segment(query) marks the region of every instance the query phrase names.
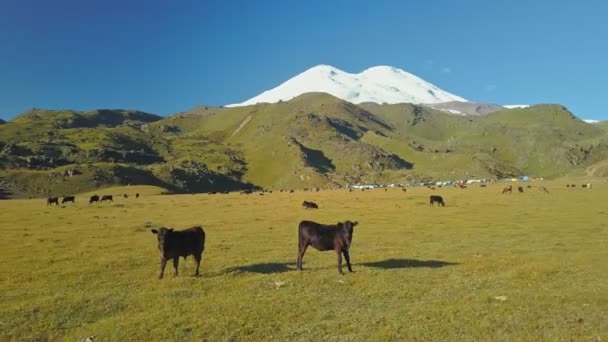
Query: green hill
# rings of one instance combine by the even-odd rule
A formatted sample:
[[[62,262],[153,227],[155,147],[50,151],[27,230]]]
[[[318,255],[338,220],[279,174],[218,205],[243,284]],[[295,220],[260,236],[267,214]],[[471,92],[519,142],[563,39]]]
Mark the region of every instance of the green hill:
[[[522,174],[544,177],[556,177],[587,168],[608,159],[608,131],[601,125],[586,124],[560,105],[539,105],[528,108],[506,110],[479,117],[453,115],[426,107],[408,104],[384,105],[369,103],[355,105],[323,93],[309,93],[285,102],[233,108],[201,107],[165,118],[138,111],[120,110],[70,111],[31,110],[0,126],[0,190],[11,196],[39,196],[81,192],[112,185],[145,184],[158,186],[177,192],[223,191],[257,187],[273,188],[335,187],[356,182],[401,182],[431,178],[504,177]]]

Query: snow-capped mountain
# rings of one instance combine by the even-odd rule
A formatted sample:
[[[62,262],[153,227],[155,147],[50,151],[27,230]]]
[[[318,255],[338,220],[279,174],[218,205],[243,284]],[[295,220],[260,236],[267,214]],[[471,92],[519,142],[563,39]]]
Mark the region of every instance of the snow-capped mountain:
[[[304,93],[315,92],[322,92],[327,93],[352,103],[370,102],[395,104],[393,103],[439,103],[451,101],[457,101],[468,102],[464,98],[451,94],[424,80],[403,70],[388,66],[378,66],[369,68],[357,74],[348,73],[328,65],[318,65],[288,80],[279,86],[241,103],[228,105],[230,107],[253,105],[257,103],[275,103],[281,101],[287,101]]]

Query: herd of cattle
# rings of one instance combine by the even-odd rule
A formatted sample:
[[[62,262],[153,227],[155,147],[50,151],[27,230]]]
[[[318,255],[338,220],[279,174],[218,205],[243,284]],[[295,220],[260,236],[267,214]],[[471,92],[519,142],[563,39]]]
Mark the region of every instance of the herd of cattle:
[[[95,195],[90,196],[89,200],[89,204],[106,202],[113,202],[113,195],[106,195],[100,196],[95,194]],[[47,206],[55,204],[57,206],[60,204],[59,197],[47,197]],[[61,204],[64,204],[70,202],[75,204],[75,196],[63,196],[62,201],[61,199]],[[128,194],[121,195],[125,198],[129,198]],[[135,197],[139,199],[139,193],[136,193]]]
[[[342,256],[346,261],[348,270],[352,272],[349,251],[352,241],[354,228],[359,222],[349,220],[335,224],[321,224],[316,222],[304,220],[298,226],[298,246],[297,269],[301,271],[304,254],[309,246],[321,251],[333,250],[337,256],[337,264],[338,272],[342,275]],[[166,265],[169,260],[173,261],[175,276],[178,276],[179,258],[193,256],[196,264],[195,276],[199,276],[199,269],[205,247],[205,231],[201,226],[180,230],[163,227],[150,231],[157,236],[157,246],[160,256],[160,270],[159,279],[163,278]],[[113,195],[92,195],[89,200],[89,204],[107,201],[113,202]],[[445,207],[445,201],[440,195],[429,195],[429,205]],[[301,206],[306,209],[319,209],[318,204],[310,201],[304,201]],[[49,197],[46,205],[59,205],[59,197]],[[61,203],[75,203],[75,196],[64,196]],[[502,193],[512,193],[514,187],[510,185],[503,188]],[[549,193],[548,189],[539,185],[538,190]],[[240,194],[252,194],[253,190],[243,190]],[[524,188],[518,185],[517,189],[520,193],[524,193]],[[591,188],[591,184],[582,184],[583,188]],[[567,184],[568,189],[577,186],[573,184]],[[128,194],[124,194],[123,198],[128,198]],[[139,192],[134,196],[139,199]],[[529,184],[528,189],[533,188]],[[295,190],[289,190],[291,194]]]

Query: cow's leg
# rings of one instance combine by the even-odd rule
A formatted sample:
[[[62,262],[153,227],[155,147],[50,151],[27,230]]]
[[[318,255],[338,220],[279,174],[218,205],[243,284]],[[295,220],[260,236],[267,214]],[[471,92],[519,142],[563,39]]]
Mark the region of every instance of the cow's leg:
[[[200,255],[195,255],[194,257],[196,265],[195,274],[195,276],[199,276],[199,272],[200,264],[202,256],[202,255],[198,254]]]
[[[343,254],[346,261],[349,272],[353,272],[352,269],[350,261],[349,253],[348,250],[343,250]]]
[[[166,259],[161,257],[160,270],[159,280],[163,278],[165,268],[167,261]]]
[[[299,246],[299,251],[297,261],[297,268],[298,270],[302,270],[303,257],[305,253],[308,246],[307,244],[304,244]]]
[[[341,274],[343,274],[342,267],[342,255],[341,251],[337,251],[337,262],[338,272]]]
[[[178,276],[179,257],[175,257],[174,259],[173,257],[173,263],[175,271],[174,275],[177,276]]]

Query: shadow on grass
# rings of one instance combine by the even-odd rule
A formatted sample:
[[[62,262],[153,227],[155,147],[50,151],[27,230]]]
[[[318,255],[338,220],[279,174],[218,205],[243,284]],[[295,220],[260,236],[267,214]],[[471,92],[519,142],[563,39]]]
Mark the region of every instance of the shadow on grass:
[[[434,260],[427,260],[405,259],[396,259],[392,258],[384,260],[373,262],[360,263],[359,265],[378,268],[387,269],[414,268],[439,268],[447,266],[458,265],[458,263]]]
[[[229,268],[224,271],[224,273],[254,273],[263,274],[282,273],[297,269],[295,268],[295,263],[286,263],[288,262],[280,263],[276,263],[262,263],[254,264],[243,266]]]

